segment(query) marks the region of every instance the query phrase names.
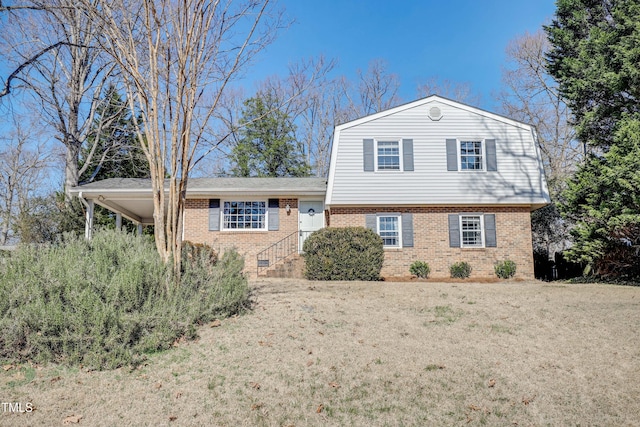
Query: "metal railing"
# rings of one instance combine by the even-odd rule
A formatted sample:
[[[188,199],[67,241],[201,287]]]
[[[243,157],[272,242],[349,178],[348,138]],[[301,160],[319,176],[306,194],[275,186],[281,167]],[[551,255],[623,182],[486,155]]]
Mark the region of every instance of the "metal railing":
[[[274,265],[280,261],[285,259],[298,252],[299,231],[296,231],[270,246],[256,255],[257,261],[257,274],[259,275],[263,271]]]

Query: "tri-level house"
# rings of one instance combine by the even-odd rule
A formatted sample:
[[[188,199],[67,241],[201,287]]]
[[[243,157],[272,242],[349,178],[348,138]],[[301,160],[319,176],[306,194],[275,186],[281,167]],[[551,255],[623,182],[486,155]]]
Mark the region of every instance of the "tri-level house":
[[[530,125],[437,96],[425,98],[340,125],[335,128],[328,180],[316,178],[203,178],[190,180],[184,220],[184,240],[206,243],[221,251],[234,246],[245,256],[247,274],[267,274],[296,259],[308,234],[323,227],[363,226],[372,229],[383,238],[385,252],[382,276],[409,276],[409,266],[416,260],[427,261],[431,267],[431,277],[449,277],[449,265],[457,261],[469,261],[474,277],[491,277],[495,261],[510,259],[516,262],[519,278],[534,278],[530,212],[550,202],[535,131]],[[147,180],[110,179],[76,187],[72,191],[91,205],[97,203],[139,224],[152,224],[151,186]]]

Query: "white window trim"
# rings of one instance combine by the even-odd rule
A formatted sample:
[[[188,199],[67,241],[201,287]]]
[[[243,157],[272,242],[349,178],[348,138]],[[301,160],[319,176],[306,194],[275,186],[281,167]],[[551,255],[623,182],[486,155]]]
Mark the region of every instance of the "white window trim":
[[[386,213],[382,214],[376,214],[376,232],[380,237],[380,218],[387,217],[396,217],[398,220],[398,245],[383,245],[383,249],[400,249],[403,247],[402,236],[402,215],[399,213]]]
[[[487,161],[486,154],[486,148],[485,139],[481,138],[458,138],[457,143],[457,155],[458,171],[465,173],[471,173],[486,172],[487,168],[486,161]],[[461,142],[481,142],[482,168],[483,169],[462,169],[462,165],[461,158],[462,155],[461,150]]]
[[[269,223],[269,203],[267,199],[251,198],[241,198],[239,199],[224,199],[220,201],[220,230],[226,232],[264,232],[268,231]],[[225,228],[225,212],[224,208],[225,202],[231,203],[232,202],[265,202],[265,213],[264,228]]]
[[[404,171],[403,156],[403,144],[401,138],[382,138],[380,139],[374,139],[374,169],[376,172],[387,173],[395,173]],[[378,142],[394,142],[398,143],[399,153],[399,169],[379,169],[378,156]]]
[[[460,246],[460,248],[476,249],[485,248],[485,233],[484,218],[484,214],[472,214],[474,213],[466,214],[459,214],[458,220],[459,219]],[[465,245],[464,242],[463,236],[462,217],[478,217],[480,221],[481,241],[481,245]]]

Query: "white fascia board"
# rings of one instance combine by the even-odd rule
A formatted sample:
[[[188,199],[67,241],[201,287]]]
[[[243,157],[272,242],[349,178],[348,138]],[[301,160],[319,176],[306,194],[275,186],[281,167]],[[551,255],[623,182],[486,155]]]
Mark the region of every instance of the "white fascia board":
[[[330,165],[328,177],[326,194],[325,201],[325,206],[330,206],[332,200],[334,180],[335,178],[335,172],[338,146],[338,142],[340,138],[340,126],[335,126],[331,153],[330,160]]]

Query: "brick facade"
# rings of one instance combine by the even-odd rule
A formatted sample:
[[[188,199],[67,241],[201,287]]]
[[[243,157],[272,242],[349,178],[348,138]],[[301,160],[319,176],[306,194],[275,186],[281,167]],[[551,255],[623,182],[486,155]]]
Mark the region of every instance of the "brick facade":
[[[449,266],[456,261],[467,261],[472,267],[472,277],[494,277],[493,266],[497,260],[511,259],[517,263],[517,278],[533,278],[533,254],[531,238],[530,211],[527,207],[459,207],[405,207],[399,208],[381,207],[334,207],[326,214],[326,223],[332,227],[365,226],[365,215],[381,212],[413,213],[414,246],[410,248],[386,249],[382,275],[388,277],[408,276],[410,264],[417,260],[428,262],[431,268],[430,278],[449,278]],[[184,240],[207,243],[220,253],[234,246],[245,259],[245,270],[252,278],[257,274],[257,253],[298,230],[298,198],[279,198],[279,229],[275,231],[209,231],[209,218],[208,199],[187,199],[185,209]],[[449,248],[448,214],[464,212],[481,212],[496,215],[497,248]],[[286,205],[290,205],[290,212],[286,212]]]
[[[199,243],[206,243],[210,245],[220,254],[231,248],[235,248],[245,259],[245,270],[251,277],[255,277],[257,273],[257,262],[256,257],[258,253],[274,243],[293,233],[298,230],[298,198],[279,198],[279,229],[275,231],[232,231],[228,230],[218,231],[209,231],[209,199],[187,199],[185,204],[184,223],[184,240]],[[290,205],[290,211],[286,212],[286,205]]]
[[[472,277],[494,277],[494,262],[511,258],[517,265],[516,277],[529,279],[534,277],[533,266],[533,253],[531,235],[530,212],[528,207],[460,207],[405,207],[401,208],[379,207],[332,207],[330,213],[330,223],[332,227],[365,226],[365,214],[374,214],[380,212],[413,213],[414,246],[409,248],[386,249],[382,275],[388,277],[409,276],[409,267],[415,260],[427,261],[431,268],[430,277],[437,278],[450,277],[449,266],[458,261],[466,261],[472,266]],[[496,215],[496,228],[497,248],[455,248],[449,247],[448,215],[466,212],[480,212]]]

